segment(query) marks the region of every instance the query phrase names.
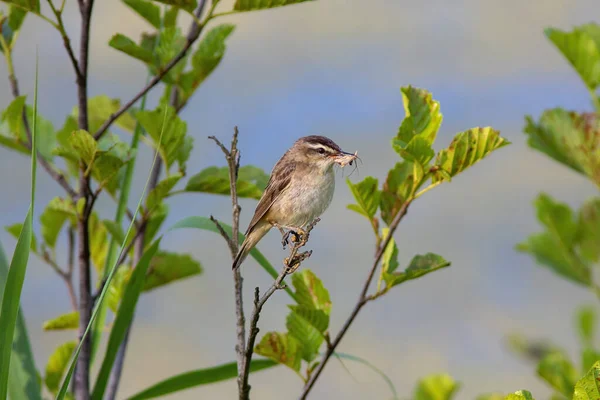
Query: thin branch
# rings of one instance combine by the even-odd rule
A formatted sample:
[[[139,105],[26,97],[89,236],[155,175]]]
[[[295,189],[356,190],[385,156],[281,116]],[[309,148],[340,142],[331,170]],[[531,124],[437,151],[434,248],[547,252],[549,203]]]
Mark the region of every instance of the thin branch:
[[[389,244],[401,220],[406,215],[411,199],[403,204],[390,225],[389,232],[387,236],[376,252],[373,264],[366,279],[358,300],[352,312],[335,338],[324,354],[316,369],[314,370],[304,388],[300,398],[302,400],[306,399],[309,393],[322,372],[326,364],[334,352],[349,328],[362,308],[371,298],[367,296],[368,291],[378,265],[388,244]]]
[[[180,61],[185,57],[188,51],[199,37],[203,29],[211,18],[214,7],[216,2],[213,1],[213,6],[210,10],[208,15],[200,26],[194,20],[186,39],[186,43],[181,51],[175,56],[163,67],[162,67],[150,82],[130,100],[122,106],[119,110],[112,114],[102,125],[94,135],[94,139],[98,140],[120,116],[126,112],[145,94],[160,82],[163,77]],[[198,18],[201,16],[206,0],[201,0],[197,9],[194,15]]]
[[[236,250],[236,245],[229,236],[224,229],[218,220],[212,215],[211,214],[210,219],[216,226],[218,230],[221,235],[225,240],[229,248],[233,258],[234,256],[235,258]]]
[[[62,18],[62,12],[64,5],[64,0],[63,1],[59,10],[57,10],[51,0],[47,0],[57,20],[57,24],[56,26],[60,33],[62,37],[64,45],[70,59],[76,75],[77,79],[81,79],[82,75],[81,71],[71,45],[70,40],[66,32],[64,24]]]

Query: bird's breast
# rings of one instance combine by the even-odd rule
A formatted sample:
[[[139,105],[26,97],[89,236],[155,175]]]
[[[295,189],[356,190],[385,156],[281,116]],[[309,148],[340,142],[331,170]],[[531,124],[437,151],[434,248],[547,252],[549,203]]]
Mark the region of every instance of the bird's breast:
[[[300,227],[304,226],[323,214],[330,204],[335,190],[335,177],[332,169],[324,174],[307,174],[302,178],[296,176],[286,192],[284,201],[281,203],[282,207],[281,214],[282,224]]]

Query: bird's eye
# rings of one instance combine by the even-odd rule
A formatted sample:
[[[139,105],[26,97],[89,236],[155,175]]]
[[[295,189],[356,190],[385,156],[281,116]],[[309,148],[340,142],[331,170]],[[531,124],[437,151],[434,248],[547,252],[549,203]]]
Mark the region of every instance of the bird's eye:
[[[323,148],[319,148],[318,151],[319,154],[323,154],[325,153],[325,149]]]

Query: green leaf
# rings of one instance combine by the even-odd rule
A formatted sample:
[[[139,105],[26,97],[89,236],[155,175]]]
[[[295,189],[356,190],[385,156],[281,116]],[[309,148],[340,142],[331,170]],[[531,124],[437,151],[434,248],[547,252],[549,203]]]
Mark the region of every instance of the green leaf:
[[[583,378],[576,383],[573,396],[573,400],[597,400],[600,396],[600,362],[596,362],[589,370]]]
[[[600,42],[590,34],[590,27],[595,26],[591,24],[586,26],[576,27],[572,32],[567,32],[552,28],[545,29],[545,33],[549,40],[556,46],[578,73],[588,88],[594,90],[600,83]]]
[[[182,174],[178,173],[166,178],[157,184],[155,188],[151,190],[147,197],[146,202],[146,207],[148,210],[152,210],[159,205],[162,201],[179,181],[183,176]]]
[[[155,29],[160,29],[161,25],[160,7],[154,4],[149,1],[143,0],[123,0],[123,2],[144,19],[152,25]]]
[[[156,384],[128,398],[128,400],[141,400],[164,396],[170,394],[198,386],[209,384],[237,377],[237,363],[233,362],[209,368],[191,371],[171,377]],[[252,359],[250,367],[250,372],[256,372],[279,365],[270,359]]]
[[[87,165],[91,165],[95,158],[97,150],[97,143],[93,137],[87,131],[83,130],[77,130],[72,133],[69,139],[69,142],[72,148],[76,151],[79,158]]]
[[[121,106],[120,99],[112,99],[105,95],[100,95],[88,99],[88,106],[89,132],[97,132],[102,125],[111,115],[119,110]],[[124,112],[115,122],[115,124],[126,131],[131,132],[135,129],[135,120],[130,112]],[[72,115],[76,120],[78,117],[78,107],[74,106],[72,113]]]
[[[234,6],[234,10],[239,11],[247,11],[265,9],[295,4],[300,3],[307,1],[313,1],[311,0],[236,0]]]
[[[191,58],[192,69],[184,74],[181,78],[180,86],[184,93],[184,98],[189,98],[195,90],[213,71],[218,66],[226,51],[226,46],[225,42],[228,37],[234,30],[235,26],[231,24],[221,24],[210,30],[202,39],[196,51]]]
[[[169,231],[177,229],[188,228],[192,228],[210,231],[219,234],[219,231],[214,223],[209,218],[197,216],[191,216],[183,219],[174,224],[169,230]],[[277,278],[279,274],[262,253],[258,249],[256,246],[250,251],[249,255],[253,257],[259,264],[273,279]],[[230,226],[222,222],[219,223],[230,237],[232,232]],[[296,299],[297,295],[286,286],[285,290],[296,302],[300,304]],[[239,233],[238,238],[239,243],[242,243],[245,237],[242,233]],[[295,273],[292,278],[297,275]],[[283,281],[282,285],[286,284]]]
[[[181,31],[176,25],[172,27],[166,27],[159,32],[159,36],[154,49],[158,62],[155,67],[151,69],[156,75],[158,72],[157,68],[161,69],[182,51],[186,44],[186,40]],[[176,83],[187,62],[187,52],[186,56],[179,60],[175,66],[170,69],[162,79],[166,82],[172,84]]]
[[[52,124],[50,121],[37,114],[36,120],[37,138],[37,149],[39,153],[45,160],[52,161],[54,156],[53,151],[56,146],[56,133]],[[26,106],[26,114],[29,122],[29,126],[33,126],[33,108],[29,106]]]
[[[125,234],[121,226],[119,225],[115,222],[114,221],[105,219],[106,220],[102,220],[102,223],[106,229],[113,239],[114,240],[118,242],[123,242],[125,239]]]
[[[501,137],[498,131],[488,127],[483,128],[477,127],[461,133],[457,134],[448,148],[439,152],[436,159],[435,166],[452,177],[463,171],[485,157],[493,151],[510,144],[507,140]],[[432,179],[433,184],[439,181],[445,180],[444,176],[438,172],[435,172]]]
[[[383,273],[383,277],[388,287],[393,287],[407,281],[419,278],[422,276],[440,269],[450,266],[451,263],[439,255],[431,253],[428,253],[424,255],[416,255],[411,261],[407,269],[403,272],[387,273]]]
[[[543,358],[538,365],[537,370],[538,375],[547,382],[555,389],[569,398],[573,395],[573,389],[578,377],[578,372],[572,364],[562,352],[554,352]]]
[[[185,191],[190,192],[200,192],[223,195],[230,195],[229,171],[227,167],[208,167],[190,178],[186,184]],[[238,197],[260,199],[268,181],[268,177],[263,171],[256,167],[252,166],[245,166],[240,168],[238,175],[237,188]]]
[[[141,111],[136,114],[136,117],[142,126],[153,140],[155,149],[163,126],[163,119],[165,122],[163,137],[159,150],[160,156],[167,167],[167,171],[176,161],[180,147],[183,144],[187,129],[187,124],[179,118],[171,106],[167,106],[166,119],[165,118],[165,110],[162,106],[153,111]]]
[[[542,152],[554,159],[587,176],[600,186],[600,120],[595,113],[580,113],[572,112],[559,108],[544,111],[537,123],[527,115],[524,131],[528,136],[528,142],[529,146]]]
[[[90,215],[88,226],[90,237],[90,248],[91,258],[95,268],[100,277],[102,276],[103,270],[107,255],[109,243],[108,240],[108,232],[106,228],[95,212]]]
[[[562,351],[559,347],[546,340],[532,339],[527,338],[519,334],[510,334],[507,339],[508,348],[517,355],[531,362],[538,363],[549,354]]]
[[[21,223],[17,223],[6,227],[4,229],[16,239],[19,239],[22,230],[23,224]],[[32,252],[37,253],[38,246],[37,245],[38,242],[34,232],[32,232],[32,237],[31,244],[30,248]]]
[[[76,224],[76,214],[75,207],[71,199],[63,199],[55,196],[50,202],[44,211],[40,216],[41,228],[41,234],[46,245],[53,249],[55,247],[58,236],[66,220],[71,218],[72,224]]]
[[[460,384],[447,374],[442,374],[438,375],[432,375],[421,379],[418,383],[414,393],[414,400],[451,400],[460,386]]]
[[[547,231],[532,235],[524,242],[517,245],[517,250],[533,255],[540,264],[551,269],[558,274],[575,282],[587,286],[591,284],[591,275],[590,266],[577,254],[576,243],[578,232],[578,226],[568,205],[554,201],[551,197],[545,194],[540,194],[536,200],[535,204],[539,221],[544,225]]]
[[[25,106],[26,96],[22,95],[15,98],[3,112],[1,116],[0,121],[6,123],[14,139],[22,143],[27,143],[27,135],[22,120],[23,111]]]
[[[276,332],[268,332],[263,337],[260,342],[255,348],[255,353],[269,358],[281,364],[284,364],[299,373],[302,359],[302,349],[300,344],[296,338],[288,334],[283,334]]]
[[[46,366],[44,381],[49,391],[55,395],[58,391],[61,380],[64,374],[77,343],[76,341],[69,341],[59,346],[50,357]]]
[[[109,46],[143,62],[147,64],[152,64],[154,60],[154,55],[148,50],[136,44],[133,40],[122,34],[119,33],[114,35],[109,42]],[[135,0],[135,2],[142,2],[139,0]]]
[[[146,275],[151,261],[158,249],[161,239],[158,239],[147,249],[134,269],[126,288],[113,325],[109,339],[106,352],[92,395],[96,399],[102,399],[105,391],[107,382],[119,349],[121,343],[129,328],[138,299],[143,288]]]
[[[578,237],[577,241],[580,246],[580,252],[583,257],[592,262],[596,262],[600,261],[600,198],[595,198],[586,201],[579,212],[578,233]]]
[[[196,9],[197,5],[197,1],[195,0],[154,0],[154,1],[165,4],[180,8],[190,13],[191,13]]]
[[[35,200],[37,156],[37,127],[35,122],[37,118],[38,68],[37,57],[34,90],[34,116],[32,130],[31,175],[30,189],[31,193],[29,210],[24,220],[23,227],[18,238],[6,279],[2,295],[2,301],[0,309],[0,399],[8,398],[9,374],[13,348],[14,336],[19,320],[20,299],[28,262],[33,234],[33,220]]]
[[[324,310],[318,310],[308,306],[301,305],[299,306],[290,306],[291,311],[288,315],[286,321],[286,326],[288,330],[288,334],[297,339],[301,344],[302,358],[309,362],[313,361],[319,351],[319,349],[324,340],[324,334],[328,327],[329,323],[329,316]]]
[[[28,155],[31,153],[30,152],[27,147],[23,144],[23,141],[5,136],[1,134],[0,135],[0,146],[3,146],[9,149],[14,150],[22,154]]]
[[[164,202],[158,205],[151,214],[146,225],[146,232],[144,244],[144,247],[146,247],[151,243],[168,215],[169,211],[168,205]]]
[[[411,201],[416,191],[424,181],[424,174],[422,166],[418,163],[404,161],[396,164],[394,168],[389,171],[387,178],[383,185],[380,201],[381,216],[385,223],[390,225],[394,218],[398,213],[405,202]]]
[[[525,390],[521,390],[511,394],[507,395],[504,399],[505,400],[534,400],[534,399],[530,392]]]
[[[583,306],[578,309],[577,314],[577,326],[579,335],[581,340],[583,344],[587,346],[591,346],[594,342],[595,330],[597,323],[597,318],[595,308],[591,306]]]
[[[505,400],[506,397],[503,394],[499,393],[488,393],[484,394],[477,396],[476,400]]]
[[[186,254],[182,254],[160,251],[154,257],[151,262],[143,289],[145,292],[191,276],[197,275],[202,273],[202,269],[200,263],[196,261],[190,256]]]
[[[406,160],[419,163],[426,167],[435,154],[432,147],[442,122],[442,117],[439,102],[433,100],[431,94],[425,90],[409,86],[401,89],[406,117],[404,119],[400,127],[397,135],[392,142],[393,148]]]
[[[38,373],[35,366],[35,363],[27,329],[22,310],[19,308],[13,341],[9,375],[8,389],[9,399],[16,399],[42,400],[40,385],[38,381]],[[9,267],[7,258],[1,245],[0,246],[0,293],[4,292],[5,285]],[[0,295],[0,309],[2,302],[2,298]]]
[[[130,266],[126,265],[120,265],[116,271],[108,291],[108,296],[107,300],[108,306],[116,315],[117,312],[128,282],[131,276],[132,270]]]
[[[16,33],[19,31],[22,24],[27,13],[25,10],[15,6],[9,6],[9,13],[8,17],[3,16],[0,12],[0,32],[9,48],[9,50],[13,48],[17,37]],[[4,53],[2,46],[0,46],[0,53]]]
[[[41,13],[40,12],[40,5],[39,0],[2,0],[7,3],[12,4],[30,12],[37,14]]]
[[[378,189],[378,180],[372,177],[366,177],[364,180],[354,185],[348,178],[346,181],[359,207],[350,209],[356,211],[365,216],[370,220],[372,220],[377,212],[381,197],[381,193]]]
[[[322,310],[327,316],[330,313],[332,304],[327,290],[320,279],[309,269],[305,269],[300,272],[292,275],[292,283],[296,291],[296,301],[300,306],[304,306],[318,310]]]
[[[65,330],[78,329],[79,325],[79,312],[76,311],[64,314],[50,320],[44,322],[43,327],[44,331],[59,330]]]
[[[384,251],[382,265],[382,274],[384,273],[391,274],[396,270],[399,265],[398,258],[399,251],[394,238],[392,237],[389,242]],[[389,232],[389,228],[383,228],[383,238],[386,239]]]
[[[587,348],[582,351],[581,363],[582,367],[583,370],[587,370],[593,366],[596,362],[600,360],[600,352],[592,348]]]
[[[176,7],[167,7],[167,8],[164,14],[163,23],[165,28],[174,27],[177,25],[177,20],[178,14],[180,9]]]

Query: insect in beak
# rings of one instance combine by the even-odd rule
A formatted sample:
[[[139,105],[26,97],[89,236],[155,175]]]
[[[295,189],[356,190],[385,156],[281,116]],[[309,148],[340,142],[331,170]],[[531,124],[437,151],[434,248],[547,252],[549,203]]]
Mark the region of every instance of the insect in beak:
[[[354,154],[341,151],[341,152],[336,155],[332,156],[334,157],[334,162],[338,164],[343,167],[346,165],[352,165],[355,159],[358,157],[356,151]]]

